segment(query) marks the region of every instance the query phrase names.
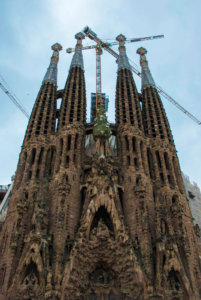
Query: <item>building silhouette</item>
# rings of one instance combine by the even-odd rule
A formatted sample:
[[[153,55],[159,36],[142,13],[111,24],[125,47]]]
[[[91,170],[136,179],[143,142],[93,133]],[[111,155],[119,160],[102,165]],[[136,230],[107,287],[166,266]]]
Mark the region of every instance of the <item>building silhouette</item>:
[[[49,66],[36,99],[26,132],[20,156],[6,220],[2,227],[0,239],[0,299],[60,299],[64,300],[68,299],[183,299],[196,300],[201,298],[201,263],[199,234],[192,221],[192,217],[186,197],[183,181],[171,131],[165,111],[148,66],[145,48],[138,49],[142,71],[142,92],[138,93],[130,68],[124,44],[124,36],[119,36],[119,55],[116,90],[116,124],[108,124],[104,107],[99,106],[97,119],[92,123],[86,123],[86,103],[84,69],[82,53],[83,33],[77,33],[77,44],[64,89],[57,91],[57,65],[61,48],[59,44],[52,45],[53,53]],[[56,100],[62,98],[61,107],[57,111]]]

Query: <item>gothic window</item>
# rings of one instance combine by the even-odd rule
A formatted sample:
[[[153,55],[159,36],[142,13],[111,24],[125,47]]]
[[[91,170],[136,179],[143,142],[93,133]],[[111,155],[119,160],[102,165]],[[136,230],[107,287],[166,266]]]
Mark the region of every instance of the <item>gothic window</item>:
[[[40,152],[37,163],[36,178],[39,178],[40,174],[40,166],[42,161],[44,150],[43,146],[40,151]]]
[[[68,135],[67,144],[67,150],[68,152],[71,148],[71,135]]]
[[[118,188],[118,193],[119,197],[122,210],[123,212],[123,192],[121,188]]]
[[[177,291],[181,290],[181,286],[180,282],[178,278],[178,276],[174,270],[172,269],[169,274],[168,277],[168,282],[171,289],[171,290],[176,291]]]
[[[55,158],[56,150],[54,146],[52,148],[51,146],[50,160],[49,165],[49,169],[48,174],[50,177],[53,173]]]
[[[97,227],[98,227],[99,221],[103,221],[101,222],[108,227],[109,231],[114,232],[113,224],[111,220],[110,216],[107,211],[105,207],[104,206],[100,206],[100,208],[98,210],[95,215],[91,226],[91,230],[92,230]]]
[[[60,156],[62,156],[63,148],[63,139],[61,137],[60,142],[60,154],[59,152]]]
[[[125,142],[126,150],[129,151],[129,144],[128,137],[127,136],[123,137],[125,138]]]
[[[135,156],[134,161],[134,165],[137,170],[139,167],[138,160]]]
[[[164,185],[165,182],[163,173],[161,171],[160,176],[161,181]]]
[[[42,147],[39,155],[38,162],[38,166],[41,164],[44,150],[44,148]]]
[[[68,168],[69,166],[69,156],[66,156],[65,167]]]
[[[48,170],[50,159],[50,149],[48,149],[46,156],[45,166],[44,175],[45,176],[47,176]]]
[[[170,186],[173,187],[174,185],[172,178],[169,174],[167,177],[168,177],[168,181]]]
[[[39,276],[38,272],[37,265],[31,260],[30,264],[26,267],[24,277],[22,281],[23,284],[27,286],[32,287],[38,286],[40,282],[39,281]]]
[[[74,147],[75,151],[77,148],[78,138],[78,134],[76,134],[75,138]]]
[[[136,138],[134,137],[133,136],[132,141],[133,152],[136,153]]]
[[[58,172],[60,168],[60,165],[62,160],[63,146],[63,140],[64,139],[60,138],[59,147],[59,155],[56,168],[56,172]]]
[[[144,146],[142,140],[140,143],[140,147],[141,157],[142,163],[144,170],[145,171],[146,171],[145,167],[145,163],[144,150]]]
[[[156,151],[156,156],[159,169],[163,168],[162,167],[161,160],[160,156],[159,151]]]
[[[36,152],[36,148],[33,148],[32,151],[31,155],[30,166],[32,166],[34,164]]]
[[[147,156],[149,168],[150,174],[151,179],[154,180],[155,180],[156,177],[155,173],[155,169],[153,161],[153,156],[150,149],[148,147],[147,152]]]
[[[164,158],[167,171],[168,170],[170,170],[170,165],[168,156],[167,152],[164,153]]]

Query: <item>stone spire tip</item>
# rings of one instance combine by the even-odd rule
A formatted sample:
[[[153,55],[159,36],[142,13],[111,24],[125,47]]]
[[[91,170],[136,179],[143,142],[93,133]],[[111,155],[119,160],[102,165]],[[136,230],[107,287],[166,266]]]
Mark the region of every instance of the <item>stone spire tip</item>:
[[[140,63],[142,70],[142,89],[146,88],[147,87],[151,87],[149,86],[155,87],[155,84],[151,73],[148,66],[148,62],[146,58],[147,50],[145,48],[141,47],[137,49],[136,53],[140,55]]]
[[[126,38],[123,34],[119,34],[116,38],[117,41],[119,42],[123,42],[127,39]]]
[[[75,52],[73,56],[71,64],[70,69],[73,67],[80,67],[83,71],[84,69],[83,59],[82,52],[82,41],[85,37],[85,35],[81,32],[80,32],[75,35],[75,39],[77,40],[77,44],[75,50]]]
[[[129,69],[130,71],[130,66],[127,55],[126,54],[125,44],[126,38],[123,34],[119,34],[116,38],[116,39],[119,43],[119,50],[118,67],[118,71],[120,71],[122,69]]]
[[[62,50],[62,46],[58,43],[55,43],[55,44],[51,46],[51,49],[54,51],[61,51]]]
[[[136,53],[140,55],[141,56],[147,54],[147,50],[145,48],[141,47],[137,49]]]
[[[85,39],[85,35],[81,32],[80,32],[75,35],[75,39],[80,40],[81,40]]]
[[[43,83],[51,83],[55,85],[57,84],[57,65],[59,58],[59,51],[63,50],[62,49],[62,47],[59,43],[55,43],[55,44],[51,46],[51,48],[53,51],[53,53],[51,59],[50,64],[48,68],[44,78]]]

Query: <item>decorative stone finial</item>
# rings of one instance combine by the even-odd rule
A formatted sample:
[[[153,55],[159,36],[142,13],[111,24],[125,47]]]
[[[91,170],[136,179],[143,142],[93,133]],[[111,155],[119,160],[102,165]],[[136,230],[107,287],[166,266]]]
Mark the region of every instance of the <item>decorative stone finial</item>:
[[[147,88],[145,87],[154,86],[155,88],[155,84],[151,73],[148,66],[148,62],[145,55],[147,54],[147,50],[145,48],[141,47],[137,49],[136,53],[140,55],[140,63],[142,70],[142,89]]]
[[[52,45],[51,49],[52,47],[52,50],[57,51],[61,51],[62,50],[62,46],[58,43],[54,43],[56,44]]]
[[[51,58],[51,62],[58,62],[59,58],[59,51],[63,50],[62,49],[62,47],[59,43],[55,43],[55,44],[51,46],[51,48],[53,51],[52,57]]]
[[[130,65],[128,61],[128,58],[126,54],[125,43],[126,37],[122,34],[121,34],[117,36],[116,39],[119,43],[119,50],[118,67],[118,71],[121,71],[119,70],[126,68],[124,69],[129,69],[130,71]]]
[[[147,54],[147,50],[145,48],[141,47],[142,48],[138,48],[136,52],[138,54],[142,56],[143,55]]]
[[[74,54],[72,60],[70,68],[71,70],[71,68],[76,66],[82,68],[80,69],[84,70],[83,58],[82,53],[82,41],[85,37],[83,33],[81,32],[80,32],[75,35],[75,39],[77,40],[76,49]]]
[[[127,39],[126,38],[123,34],[119,34],[116,38],[117,41],[119,42],[123,42]]]
[[[80,32],[75,35],[75,39],[80,40],[81,40],[85,39],[85,35],[81,32]]]
[[[77,48],[82,48],[82,40],[86,38],[85,37],[83,33],[81,32],[77,33],[75,36],[75,40],[76,38],[77,42],[76,48],[79,49]]]
[[[55,43],[55,44],[51,46],[51,48],[53,51],[53,53],[51,59],[50,64],[47,70],[46,74],[44,78],[43,83],[52,83],[56,85],[57,83],[57,65],[59,58],[59,51],[63,50],[62,49],[62,47],[59,43]]]

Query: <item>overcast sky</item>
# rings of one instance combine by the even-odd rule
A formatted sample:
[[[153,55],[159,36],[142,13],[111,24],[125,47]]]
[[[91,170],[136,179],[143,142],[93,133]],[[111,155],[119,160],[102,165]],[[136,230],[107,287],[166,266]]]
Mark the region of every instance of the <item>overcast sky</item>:
[[[147,57],[152,74],[156,84],[161,86],[164,90],[183,106],[201,120],[201,36],[200,32],[201,24],[200,14],[201,10],[201,0],[109,0],[76,0],[72,1],[66,0],[0,0],[0,17],[1,21],[0,32],[0,73],[26,109],[30,114],[44,75],[49,64],[51,53],[51,45],[58,41],[63,46],[63,50],[60,54],[58,77],[58,88],[63,89],[66,80],[72,56],[64,52],[66,48],[75,46],[74,35],[87,25],[103,39],[115,39],[118,34],[122,33],[128,38],[162,34],[166,35],[164,39],[127,45],[127,52],[130,59],[139,65],[139,57],[136,53],[137,47],[144,46],[148,51]],[[0,89],[0,100],[1,104],[0,115],[0,184],[8,184],[15,171],[28,120],[14,105],[6,95]],[[196,181],[201,188],[201,124],[200,127],[166,100],[162,98],[170,123],[183,172],[189,176],[191,181]],[[102,56],[102,66],[103,92],[109,95],[109,120],[114,121],[114,104],[117,67],[114,58],[107,53]],[[90,93],[95,91],[95,50],[85,50],[84,55],[85,72],[88,106],[89,113]],[[134,76],[139,92],[140,90],[140,79]],[[94,44],[91,40],[85,39],[84,45]]]

